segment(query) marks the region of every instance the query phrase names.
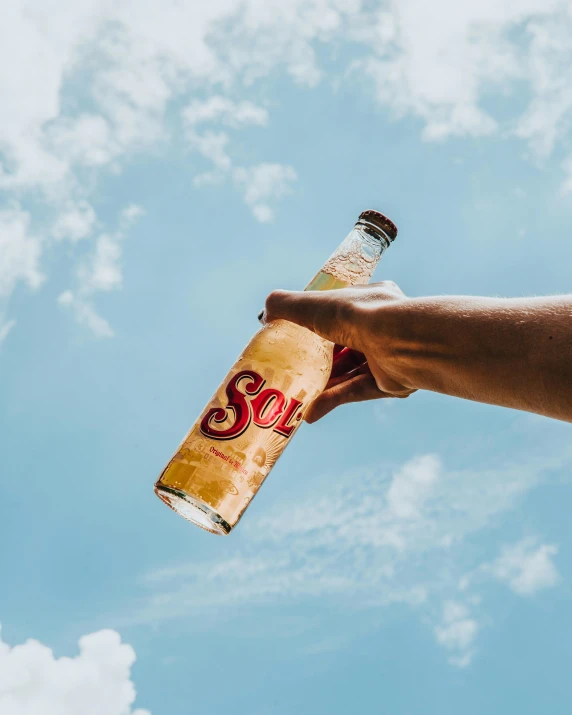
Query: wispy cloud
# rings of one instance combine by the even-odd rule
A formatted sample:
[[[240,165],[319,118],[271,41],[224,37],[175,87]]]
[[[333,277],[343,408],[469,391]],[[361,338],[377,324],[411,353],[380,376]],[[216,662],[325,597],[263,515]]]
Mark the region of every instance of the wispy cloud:
[[[30,231],[31,216],[19,205],[15,203],[12,207],[0,210],[0,298],[9,296],[18,282],[22,281],[32,289],[36,289],[40,286],[44,279],[39,263],[42,249],[40,239]]]
[[[183,119],[191,126],[217,121],[227,126],[235,128],[248,125],[265,126],[268,122],[268,111],[263,107],[258,106],[251,102],[246,100],[236,102],[227,97],[219,95],[214,95],[205,100],[193,100],[182,112]]]
[[[252,523],[241,525],[244,534],[243,545],[232,557],[207,564],[199,562],[177,564],[149,571],[142,580],[149,594],[130,614],[128,622],[155,623],[164,619],[196,616],[222,606],[244,608],[259,605],[328,598],[350,610],[406,604],[415,609],[433,628],[437,642],[447,650],[452,664],[462,668],[469,664],[475,652],[475,641],[482,624],[478,613],[474,612],[478,596],[468,578],[463,582],[462,575],[477,569],[485,579],[504,577],[521,589],[548,583],[551,573],[546,561],[552,551],[532,550],[507,551],[488,573],[479,561],[474,564],[464,547],[464,541],[495,526],[540,480],[545,471],[557,463],[549,461],[504,465],[496,469],[448,470],[436,455],[422,455],[400,466],[382,465],[328,478],[304,495]]]
[[[16,321],[13,319],[8,321],[0,323],[0,345],[6,338],[16,324]]]
[[[77,268],[77,288],[73,291],[68,289],[59,295],[58,303],[65,308],[71,310],[77,322],[88,327],[96,337],[112,337],[114,333],[108,321],[98,314],[92,302],[92,296],[98,292],[107,292],[121,288],[123,277],[121,264],[122,250],[122,242],[128,229],[145,211],[139,206],[130,203],[120,214],[117,230],[112,234],[102,234],[97,238],[93,251],[82,259]]]
[[[75,319],[79,324],[84,325],[98,338],[109,338],[114,336],[114,332],[107,320],[98,314],[92,303],[81,297],[76,296],[71,290],[66,290],[59,295],[57,300],[58,304],[64,308],[72,311]]]
[[[292,185],[297,178],[296,172],[291,166],[274,163],[263,163],[249,168],[239,167],[234,172],[234,179],[237,185],[243,187],[245,201],[251,208],[255,217],[263,223],[272,221],[274,214],[269,202],[290,193]]]
[[[76,242],[89,236],[92,232],[94,228],[96,220],[96,215],[92,206],[86,200],[81,200],[62,207],[61,211],[57,217],[52,229],[52,236],[57,240],[68,240],[72,242]]]
[[[187,128],[186,139],[192,148],[213,164],[213,169],[197,175],[193,181],[196,187],[220,183],[232,176],[236,186],[241,189],[246,204],[250,207],[255,218],[262,223],[272,222],[275,214],[270,204],[291,192],[293,183],[298,179],[295,170],[289,165],[265,162],[248,167],[235,165],[229,152],[231,138],[226,131],[209,129],[203,130],[198,126],[207,122],[235,128],[250,125],[266,126],[268,119],[268,111],[249,102],[236,103],[226,98],[216,95],[207,100],[198,102],[192,102],[182,113]]]
[[[450,653],[449,662],[456,667],[465,668],[470,664],[474,654],[473,645],[479,630],[479,624],[474,618],[470,617],[470,611],[466,604],[453,601],[446,601],[443,605],[441,620],[435,628],[435,636],[438,643]]]
[[[440,460],[436,456],[428,455],[416,459],[404,465],[400,471],[395,474],[387,493],[388,509],[399,519],[415,519],[420,517],[425,501],[430,497],[432,489],[436,486],[441,468]]]

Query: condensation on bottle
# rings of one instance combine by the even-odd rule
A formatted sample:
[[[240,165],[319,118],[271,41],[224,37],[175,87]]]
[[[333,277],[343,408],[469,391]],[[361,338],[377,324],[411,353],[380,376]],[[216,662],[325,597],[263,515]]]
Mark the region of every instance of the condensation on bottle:
[[[284,320],[276,320],[265,324],[252,338],[182,442],[155,484],[155,492],[163,502],[189,521],[212,533],[230,534],[302,422],[306,411],[327,384],[332,366],[334,345],[305,328]],[[397,229],[391,220],[379,212],[370,210],[362,213],[353,229],[304,290],[330,290],[368,283],[382,254],[397,235]]]

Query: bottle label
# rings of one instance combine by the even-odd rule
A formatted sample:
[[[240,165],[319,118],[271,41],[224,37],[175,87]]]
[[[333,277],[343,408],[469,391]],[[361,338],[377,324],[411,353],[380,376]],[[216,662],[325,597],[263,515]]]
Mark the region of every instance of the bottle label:
[[[294,398],[287,399],[283,392],[275,388],[265,387],[266,381],[258,372],[249,369],[238,372],[231,377],[225,389],[228,404],[223,407],[214,407],[208,410],[201,421],[200,430],[203,435],[216,440],[232,440],[242,435],[252,423],[262,429],[271,429],[288,440],[295,429],[297,423],[302,417],[302,402]],[[226,427],[216,427],[224,422]]]

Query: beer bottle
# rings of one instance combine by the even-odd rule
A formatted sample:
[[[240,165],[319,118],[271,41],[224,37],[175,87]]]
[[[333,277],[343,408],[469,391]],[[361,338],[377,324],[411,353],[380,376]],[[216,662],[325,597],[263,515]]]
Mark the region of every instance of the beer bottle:
[[[155,491],[161,500],[186,519],[212,533],[229,535],[301,423],[306,410],[327,384],[332,366],[334,345],[305,328],[284,320],[275,320],[266,324],[255,334],[183,441],[155,484]],[[368,283],[383,252],[395,238],[397,230],[394,224],[381,213],[372,210],[363,212],[352,230],[304,290],[329,290]]]

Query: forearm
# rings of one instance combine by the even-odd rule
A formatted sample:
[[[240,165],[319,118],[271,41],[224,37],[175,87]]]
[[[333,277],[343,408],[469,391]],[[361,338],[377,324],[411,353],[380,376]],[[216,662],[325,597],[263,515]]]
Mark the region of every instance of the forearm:
[[[387,331],[387,366],[395,378],[412,388],[425,389],[473,400],[525,410],[572,422],[572,296],[548,298],[504,299],[464,297],[412,298],[383,309],[391,314],[383,322]]]

